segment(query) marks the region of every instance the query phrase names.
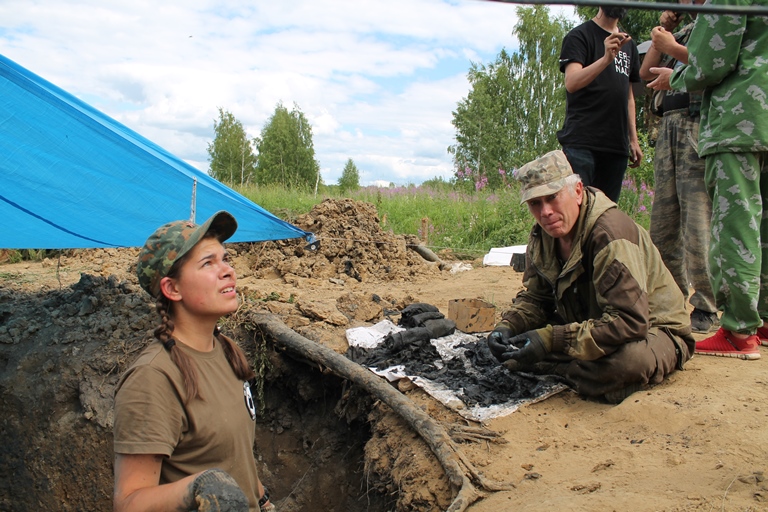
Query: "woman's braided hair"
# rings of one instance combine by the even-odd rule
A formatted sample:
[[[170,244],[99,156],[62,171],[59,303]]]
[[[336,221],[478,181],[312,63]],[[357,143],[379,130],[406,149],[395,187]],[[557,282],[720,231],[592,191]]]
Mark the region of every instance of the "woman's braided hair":
[[[185,404],[194,398],[205,399],[200,394],[197,371],[194,361],[182,350],[178,347],[173,337],[174,325],[171,316],[172,301],[160,293],[156,303],[156,309],[162,322],[154,330],[154,335],[163,345],[170,354],[172,360],[179,369],[181,373],[186,391]],[[242,349],[225,335],[221,334],[220,330],[216,327],[213,334],[222,346],[227,359],[235,375],[242,380],[252,380],[255,375]],[[174,262],[166,277],[177,278],[184,263],[188,258],[190,253],[188,252]],[[211,229],[202,239],[217,238],[217,233]]]

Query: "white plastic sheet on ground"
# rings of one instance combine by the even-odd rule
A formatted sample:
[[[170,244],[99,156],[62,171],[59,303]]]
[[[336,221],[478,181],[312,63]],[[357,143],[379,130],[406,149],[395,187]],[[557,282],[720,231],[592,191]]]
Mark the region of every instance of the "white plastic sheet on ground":
[[[489,252],[483,257],[483,265],[490,266],[510,266],[513,254],[525,254],[527,245],[516,245],[518,246],[513,246],[497,248],[491,248]]]
[[[540,401],[568,388],[561,384],[556,384],[535,398],[511,400],[505,403],[488,406],[475,405],[470,407],[465,404],[454,391],[441,384],[419,376],[407,375],[403,366],[399,365],[382,370],[370,369],[376,374],[392,382],[403,378],[407,378],[437,400],[463,417],[475,421],[484,421],[510,414],[523,405]],[[346,331],[348,345],[372,349],[379,345],[388,334],[405,330],[386,319],[370,327],[351,328]],[[464,343],[484,342],[487,333],[469,334],[457,330],[454,334],[430,341],[444,361],[456,357],[463,358],[466,367],[471,367],[470,363],[464,356],[464,350],[456,347]],[[435,364],[439,367],[443,361],[436,361]]]

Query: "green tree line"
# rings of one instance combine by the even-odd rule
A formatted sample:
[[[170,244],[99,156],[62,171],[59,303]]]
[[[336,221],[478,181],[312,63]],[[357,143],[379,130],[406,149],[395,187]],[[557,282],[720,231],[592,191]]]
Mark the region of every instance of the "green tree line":
[[[516,51],[501,50],[496,59],[488,63],[471,63],[467,76],[470,86],[467,96],[459,100],[452,114],[452,123],[455,129],[454,143],[447,148],[454,162],[454,174],[450,185],[466,190],[487,188],[494,189],[512,185],[508,172],[559,146],[556,133],[562,126],[565,113],[565,91],[563,74],[559,71],[559,55],[563,38],[575,23],[562,16],[553,16],[548,6],[517,6],[517,22],[511,30],[519,45]],[[214,122],[214,140],[208,146],[211,176],[230,185],[279,185],[288,189],[317,190],[322,184],[313,144],[311,126],[297,105],[291,111],[279,103],[257,137],[249,139],[241,123],[229,112],[219,107],[219,117]],[[645,155],[644,163],[637,169],[628,169],[628,176],[638,182],[652,184],[652,120],[647,103],[647,95],[637,98],[637,125]],[[648,40],[651,28],[657,24],[659,12],[655,10],[631,10],[619,26],[637,41]],[[360,173],[350,157],[337,184],[342,193],[356,190],[359,186]],[[596,7],[577,7],[579,18],[586,21],[596,14]]]

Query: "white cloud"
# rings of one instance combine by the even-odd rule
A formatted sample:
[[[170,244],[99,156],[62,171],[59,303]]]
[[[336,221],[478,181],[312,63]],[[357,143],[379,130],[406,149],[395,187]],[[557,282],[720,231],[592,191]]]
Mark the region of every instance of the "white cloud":
[[[213,124],[219,106],[233,113],[252,137],[258,135],[280,101],[289,109],[296,104],[312,124],[316,154],[325,182],[335,184],[348,157],[356,161],[363,182],[418,183],[436,176],[450,177],[452,166],[446,148],[454,142],[451,112],[469,90],[465,76],[471,61],[493,60],[502,47],[514,48],[511,32],[516,21],[514,5],[474,0],[344,0],[276,2],[272,1],[171,0],[162,2],[111,0],[5,0],[0,3],[0,42],[5,56],[87,102],[199,168],[207,169],[207,144],[213,139]]]

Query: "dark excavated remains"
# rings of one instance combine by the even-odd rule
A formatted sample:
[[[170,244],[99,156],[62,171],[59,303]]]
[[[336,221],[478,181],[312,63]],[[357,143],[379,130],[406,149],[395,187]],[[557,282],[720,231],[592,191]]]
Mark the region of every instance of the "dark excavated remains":
[[[484,342],[460,344],[458,348],[463,349],[463,356],[444,360],[429,339],[417,339],[407,344],[395,343],[390,338],[374,349],[351,347],[347,352],[347,357],[361,365],[383,371],[394,366],[402,365],[407,375],[422,377],[441,384],[450,389],[469,407],[476,405],[487,406],[507,403],[513,401],[539,398],[562,381],[557,376],[540,376],[518,372],[510,373],[495,359]]]

